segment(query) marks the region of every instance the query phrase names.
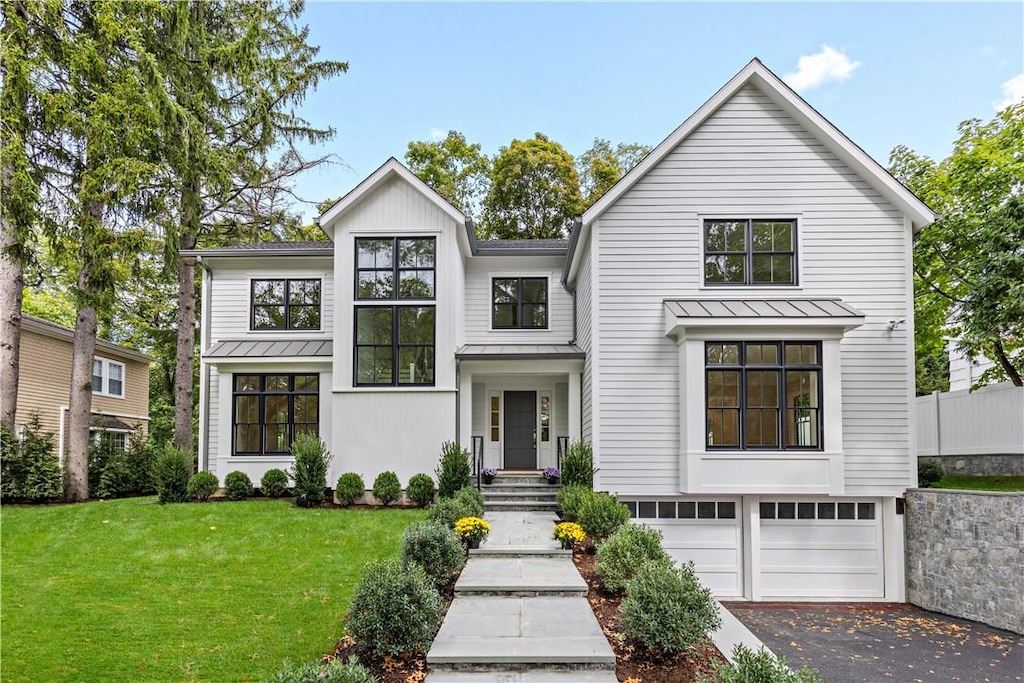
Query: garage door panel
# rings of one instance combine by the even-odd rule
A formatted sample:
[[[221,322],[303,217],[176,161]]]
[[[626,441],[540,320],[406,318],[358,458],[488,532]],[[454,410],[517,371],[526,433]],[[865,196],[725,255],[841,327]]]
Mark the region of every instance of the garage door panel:
[[[878,585],[877,570],[861,574],[847,572],[835,574],[812,569],[803,573],[788,569],[784,574],[766,571],[762,572],[762,599],[793,598],[825,598],[830,597],[847,599],[860,598],[874,598],[881,597]]]
[[[709,520],[705,521],[644,519],[639,521],[661,531],[663,535],[663,547],[673,560],[680,563],[693,561],[695,573],[702,583],[709,588],[714,595],[722,597],[741,597],[743,593],[741,535],[739,520]]]
[[[810,567],[823,570],[833,569],[837,571],[851,570],[858,571],[865,568],[876,572],[878,564],[877,549],[873,547],[863,548],[772,548],[762,547],[762,560],[764,567],[779,570],[786,567]]]

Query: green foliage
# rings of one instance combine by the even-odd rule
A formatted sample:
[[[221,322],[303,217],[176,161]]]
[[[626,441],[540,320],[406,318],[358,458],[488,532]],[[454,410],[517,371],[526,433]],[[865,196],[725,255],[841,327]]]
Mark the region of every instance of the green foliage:
[[[353,656],[346,661],[334,659],[324,665],[319,659],[303,663],[293,663],[286,660],[282,667],[265,683],[378,683],[378,679]]]
[[[784,657],[771,654],[762,645],[756,653],[738,642],[733,648],[732,657],[735,663],[721,662],[715,664],[712,677],[703,679],[702,683],[824,683],[822,679],[813,671],[805,666],[795,672],[786,665]]]
[[[296,505],[300,507],[313,507],[325,501],[325,489],[327,485],[327,475],[333,455],[327,450],[326,446],[318,436],[308,433],[303,433],[297,436],[291,447],[292,453],[295,460],[291,476],[294,483],[293,491]]]
[[[443,586],[449,582],[453,573],[464,565],[466,557],[460,539],[451,529],[438,522],[427,521],[412,525],[407,528],[403,539],[402,556],[403,564],[407,566],[413,562],[417,563],[436,586]]]
[[[41,431],[38,415],[33,414],[27,425],[24,441],[20,443],[4,428],[0,426],[0,496],[4,501],[19,500],[42,502],[59,498],[62,491],[61,470],[55,451],[53,434]]]
[[[454,496],[457,491],[471,484],[470,476],[472,470],[469,452],[453,442],[444,442],[439,464],[435,471],[438,484],[438,497],[442,499]]]
[[[660,531],[644,525],[631,524],[627,522],[621,526],[605,540],[597,546],[597,572],[605,589],[612,593],[619,593],[625,590],[627,582],[634,577],[639,567],[648,562],[663,562],[671,565],[673,561],[661,545],[662,535]]]
[[[349,506],[353,504],[363,496],[366,490],[365,484],[363,478],[358,474],[354,472],[348,472],[341,475],[337,481],[335,493],[339,504],[345,506]]]
[[[192,467],[192,454],[167,444],[154,462],[152,476],[160,504],[185,502],[188,496],[187,489]]]
[[[391,471],[386,471],[379,474],[376,478],[373,485],[373,494],[385,507],[401,497],[401,484],[396,474]]]
[[[418,506],[423,507],[427,507],[433,503],[435,494],[435,489],[433,480],[428,474],[420,473],[412,476],[408,483],[406,492],[408,499]]]
[[[346,619],[346,630],[377,656],[394,655],[409,651],[419,651],[428,648],[439,625],[441,613],[441,598],[421,567],[414,563],[405,567],[397,560],[382,560],[367,566],[362,580],[358,585]]]
[[[458,491],[455,496],[455,500],[461,504],[464,510],[468,511],[468,516],[482,517],[484,513],[484,502],[482,493],[473,486],[465,486]]]
[[[231,500],[244,500],[250,497],[253,492],[253,487],[251,479],[246,473],[237,470],[229,473],[225,476],[224,487],[226,496]]]
[[[263,475],[260,482],[260,491],[263,496],[270,498],[279,498],[287,494],[288,486],[288,476],[286,472],[280,469],[273,468],[266,471]]]
[[[597,542],[606,538],[622,525],[629,521],[629,509],[623,504],[617,501],[614,496],[604,493],[595,492],[591,495],[585,497],[580,506],[578,516],[578,521],[588,536]]]
[[[89,489],[93,496],[99,498],[113,498],[131,495],[143,495],[154,492],[151,477],[151,473],[156,451],[139,433],[130,434],[127,452],[119,442],[109,438],[107,434],[101,432],[99,441],[90,447],[88,465]]]
[[[931,458],[918,458],[918,485],[923,488],[932,487],[944,477],[944,471],[942,465],[938,460]]]
[[[592,147],[576,159],[576,168],[580,178],[582,194],[585,199],[585,206],[588,207],[594,203],[624,175],[638,163],[651,151],[650,147],[636,143],[629,144],[619,143],[613,150],[610,141],[596,137]]]
[[[579,520],[579,512],[583,502],[595,494],[589,487],[574,485],[564,485],[558,490],[557,497],[558,508],[563,519],[567,521],[576,522]]]
[[[210,472],[202,471],[194,474],[190,477],[187,487],[187,495],[188,499],[196,501],[207,501],[217,491],[219,484],[217,476]]]
[[[934,488],[982,491],[1004,491],[1017,492],[1024,491],[1024,475],[947,475],[934,484]]]
[[[663,655],[670,655],[684,651],[721,625],[717,605],[709,590],[700,584],[693,571],[692,562],[677,568],[667,563],[655,561],[646,563],[637,570],[635,577],[628,582],[626,596],[621,605],[621,626],[625,634],[647,648]]]
[[[490,162],[487,156],[481,152],[481,144],[469,144],[462,133],[451,129],[442,141],[410,141],[405,156],[405,160],[411,171],[454,206],[471,217],[480,218],[481,203],[490,185]]]
[[[501,147],[493,162],[492,183],[484,203],[484,222],[490,235],[503,239],[558,239],[568,235],[573,221],[583,210],[579,179],[572,156],[559,144],[539,132],[533,138],[523,141],[515,139],[506,147]]]
[[[593,489],[593,476],[595,472],[592,447],[589,443],[582,441],[575,441],[569,447],[567,452],[562,459],[562,486],[581,486]]]
[[[429,519],[448,528],[454,529],[455,523],[458,519],[465,517],[475,516],[473,510],[466,505],[465,501],[454,498],[441,498],[429,510]]]

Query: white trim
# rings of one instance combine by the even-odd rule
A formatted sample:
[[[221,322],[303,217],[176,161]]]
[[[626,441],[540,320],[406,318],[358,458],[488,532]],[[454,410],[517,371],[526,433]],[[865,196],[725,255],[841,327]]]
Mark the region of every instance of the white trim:
[[[552,281],[557,275],[550,271],[488,271],[487,275],[488,289],[487,299],[488,303],[488,314],[489,332],[500,333],[522,333],[551,332],[552,328]],[[542,328],[525,328],[521,327],[501,328],[495,328],[493,317],[494,312],[493,291],[493,279],[511,279],[513,278],[520,279],[535,279],[544,278],[546,282],[546,326]]]
[[[95,362],[101,363],[100,382],[100,388],[93,387],[92,393],[96,396],[103,396],[111,398],[126,399],[127,368],[126,364],[120,361],[114,360],[99,356],[93,356],[93,370],[92,377],[95,377]],[[121,394],[111,393],[109,389],[110,379],[110,369],[115,366],[120,367],[121,371]]]
[[[601,491],[601,460],[600,409],[601,404],[600,393],[601,366],[600,307],[600,288],[601,284],[599,239],[600,235],[600,221],[595,221],[591,229],[590,240],[590,277],[591,281],[590,334],[591,341],[589,354],[591,371],[591,381],[590,385],[591,395],[591,444],[595,469],[593,486],[595,490]]]
[[[908,487],[918,487],[918,469],[917,465],[918,445],[916,395],[916,364],[914,360],[916,356],[913,269],[913,236],[912,225],[908,219],[904,217],[905,236],[904,259],[906,270],[905,282],[906,294],[904,315],[907,356],[907,384],[908,456],[905,461],[908,469],[907,475]],[[899,560],[902,569],[902,543],[901,541]],[[936,411],[939,405],[936,400]]]

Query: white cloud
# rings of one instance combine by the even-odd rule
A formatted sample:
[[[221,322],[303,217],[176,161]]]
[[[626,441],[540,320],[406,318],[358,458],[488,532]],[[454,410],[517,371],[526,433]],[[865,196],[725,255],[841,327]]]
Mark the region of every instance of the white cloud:
[[[862,63],[850,59],[847,55],[825,44],[818,53],[801,56],[798,60],[796,71],[785,75],[782,79],[796,90],[800,91],[810,89],[829,82],[841,82],[847,80]]]
[[[980,49],[981,55],[987,57],[993,56],[995,53],[995,48],[990,45],[983,45]]]
[[[440,128],[432,127],[430,130],[430,136],[431,140],[436,141],[440,141],[446,137],[446,132]]]
[[[999,111],[1010,105],[1024,100],[1024,72],[1004,82],[1000,87],[1004,97],[1001,101],[994,103],[994,108]]]

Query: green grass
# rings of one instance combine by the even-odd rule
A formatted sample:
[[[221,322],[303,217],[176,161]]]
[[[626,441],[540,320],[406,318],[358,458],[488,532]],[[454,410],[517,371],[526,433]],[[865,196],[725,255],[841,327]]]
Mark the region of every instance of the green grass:
[[[992,491],[1024,491],[1024,476],[996,475],[980,475],[976,476],[966,475],[947,475],[934,485],[935,488]]]
[[[66,506],[1,508],[2,542],[0,677],[5,683],[21,681],[104,681],[261,680],[277,669],[286,657],[298,662],[317,658],[331,650],[343,631],[343,618],[366,561],[398,554],[404,527],[425,517],[420,510],[308,510],[291,507],[290,502],[264,500],[224,503],[157,505],[155,498],[137,498]]]

